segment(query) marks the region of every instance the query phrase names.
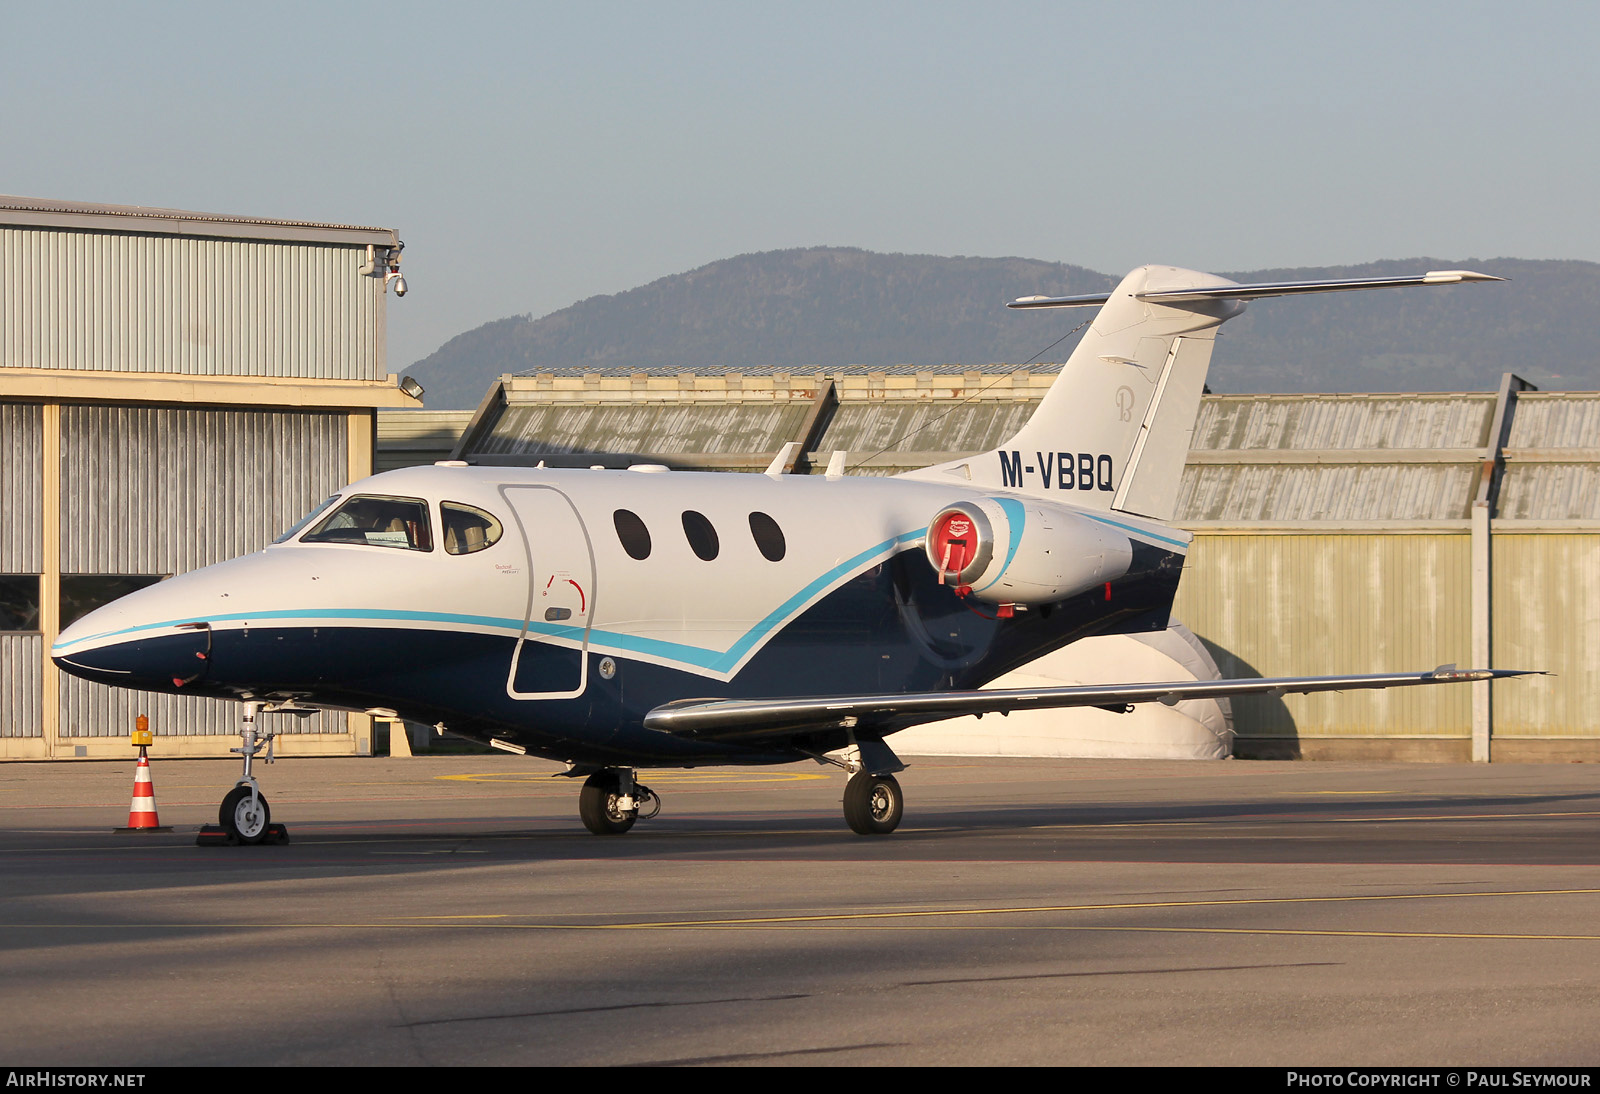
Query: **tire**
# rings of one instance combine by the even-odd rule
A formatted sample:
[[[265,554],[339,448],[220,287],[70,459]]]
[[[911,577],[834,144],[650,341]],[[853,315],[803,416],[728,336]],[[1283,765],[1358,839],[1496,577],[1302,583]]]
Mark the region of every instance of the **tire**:
[[[878,835],[893,832],[900,822],[903,808],[903,795],[898,783],[891,775],[872,775],[862,772],[851,777],[846,787],[844,797],[844,815],[849,827],[859,835]]]
[[[619,780],[614,772],[602,771],[591,775],[585,780],[580,795],[580,818],[590,832],[597,835],[619,835],[629,831],[637,818],[637,811],[621,811],[616,804],[620,791]]]
[[[251,801],[252,794],[250,786],[237,786],[225,796],[219,809],[219,823],[233,840],[245,844],[259,843],[267,836],[270,823],[270,808],[264,795],[255,795],[260,808],[252,808]]]

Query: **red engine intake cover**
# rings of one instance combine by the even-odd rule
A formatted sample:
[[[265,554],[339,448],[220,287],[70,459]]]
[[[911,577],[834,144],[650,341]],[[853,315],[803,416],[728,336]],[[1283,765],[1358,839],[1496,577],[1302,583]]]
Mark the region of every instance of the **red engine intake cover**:
[[[961,508],[953,507],[940,512],[930,525],[927,547],[928,558],[940,575],[941,583],[964,585],[974,579],[987,561],[986,538],[990,530],[981,524],[981,519]]]

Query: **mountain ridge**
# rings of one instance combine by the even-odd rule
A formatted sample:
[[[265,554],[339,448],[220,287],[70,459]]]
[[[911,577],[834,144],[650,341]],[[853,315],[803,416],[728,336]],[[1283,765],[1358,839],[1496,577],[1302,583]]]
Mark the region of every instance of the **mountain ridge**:
[[[1090,315],[1079,311],[1018,314],[1002,307],[1017,296],[1105,292],[1120,279],[1079,266],[1024,258],[884,254],[846,247],[810,247],[737,255],[617,293],[593,296],[539,318],[527,314],[495,320],[457,335],[406,371],[426,386],[430,409],[477,406],[489,384],[502,373],[560,369],[682,368],[686,371],[718,371],[754,367],[827,368],[845,366],[1026,364],[1049,352],[1048,362],[1064,361],[1077,337],[1055,342]],[[1583,320],[1600,310],[1600,264],[1573,260],[1411,258],[1342,266],[1285,268],[1221,273],[1236,281],[1307,280],[1469,268],[1512,278],[1509,284],[1337,294],[1258,302],[1222,330],[1209,383],[1218,392],[1357,390],[1481,390],[1495,387],[1502,372],[1514,370],[1543,388],[1600,388],[1600,365]]]

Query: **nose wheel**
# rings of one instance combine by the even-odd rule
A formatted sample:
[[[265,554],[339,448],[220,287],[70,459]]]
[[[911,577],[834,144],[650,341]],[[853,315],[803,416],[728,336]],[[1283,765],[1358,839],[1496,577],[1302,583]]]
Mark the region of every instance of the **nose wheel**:
[[[260,843],[267,835],[270,828],[270,809],[266,798],[253,785],[241,784],[228,793],[223,800],[219,809],[219,824],[234,842],[245,844]]]
[[[598,835],[619,835],[625,833],[640,819],[651,819],[660,812],[660,799],[652,790],[636,782],[630,769],[606,769],[589,775],[580,791],[579,812],[584,826],[592,833]],[[648,813],[641,813],[641,809],[652,807]]]

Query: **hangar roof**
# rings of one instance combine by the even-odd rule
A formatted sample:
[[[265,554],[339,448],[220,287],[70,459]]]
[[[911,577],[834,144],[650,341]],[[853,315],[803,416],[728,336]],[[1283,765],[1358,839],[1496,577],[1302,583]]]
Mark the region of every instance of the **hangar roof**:
[[[1496,403],[1495,394],[1438,394],[1227,395],[1204,398],[1179,494],[1178,519],[1185,524],[1397,520],[1423,521],[1467,519],[1474,501]]]
[[[1600,392],[1527,392],[1519,395],[1505,453],[1506,471],[1499,498],[1498,517],[1528,520],[1600,520]]]
[[[399,242],[394,229],[312,221],[253,217],[138,206],[116,205],[0,195],[0,224],[87,230],[104,230],[173,235],[337,243],[353,245],[395,246]]]
[[[1460,526],[1483,493],[1487,465],[1495,517],[1526,522],[1600,522],[1600,392],[1533,392],[1510,376],[1498,393],[1204,395],[1178,500],[1177,522],[1197,529],[1373,523]],[[805,442],[811,466],[825,464],[831,450],[846,449],[851,473],[887,475],[994,448],[1024,423],[1060,367],[992,365],[981,369],[765,369],[713,375],[681,369],[592,371],[505,377],[475,415],[452,455],[487,463],[547,462],[559,466],[658,462],[684,467],[761,470],[789,440]]]

